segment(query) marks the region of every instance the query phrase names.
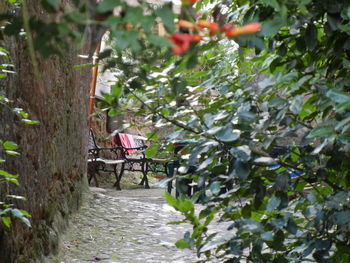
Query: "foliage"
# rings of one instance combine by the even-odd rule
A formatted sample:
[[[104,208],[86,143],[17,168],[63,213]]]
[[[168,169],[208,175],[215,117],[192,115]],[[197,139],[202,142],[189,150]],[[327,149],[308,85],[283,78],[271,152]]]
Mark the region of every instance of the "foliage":
[[[198,142],[188,145],[188,155],[183,156],[182,166],[197,166],[196,174],[192,176],[196,182],[204,178],[206,183],[205,207],[197,214],[194,209],[201,193],[195,194],[192,199],[167,197],[168,202],[185,215],[184,221],[193,224],[193,231],[176,243],[179,248],[195,248],[199,255],[218,258],[223,262],[317,262],[349,262],[350,228],[350,171],[350,96],[349,92],[350,38],[350,4],[344,0],[329,1],[321,0],[243,0],[230,2],[205,0],[181,7],[187,21],[193,21],[192,11],[205,10],[202,19],[214,20],[221,28],[227,23],[242,25],[259,21],[263,26],[258,34],[234,36],[234,42],[219,35],[207,36],[199,43],[181,42],[181,56],[172,56],[167,38],[154,34],[155,20],[161,20],[170,35],[177,31],[171,6],[159,6],[143,3],[138,6],[130,6],[126,2],[105,0],[97,6],[100,13],[109,12],[117,6],[120,13],[100,21],[87,16],[87,8],[75,1],[77,9],[72,9],[58,22],[40,22],[40,27],[30,20],[35,42],[42,37],[46,40],[37,42],[47,45],[46,49],[36,43],[36,48],[44,54],[52,54],[58,42],[64,48],[68,36],[80,35],[88,25],[101,26],[110,29],[111,49],[100,54],[107,68],[117,68],[118,80],[112,87],[112,94],[106,94],[101,107],[110,107],[110,115],[127,108],[138,114],[147,115],[145,124],[161,127],[171,124],[177,127],[165,149],[172,150],[173,139],[192,138]],[[224,227],[227,231],[208,231],[213,221]],[[52,4],[58,1],[43,2],[52,6],[46,9],[54,15],[58,12]],[[5,28],[9,33],[19,19],[14,18]],[[57,31],[45,30],[51,36],[41,35],[39,31],[49,26]],[[290,177],[290,170],[300,172],[296,180]]]
[[[192,203],[199,198],[199,192],[190,200],[167,197],[169,203],[184,214],[185,220],[193,225],[193,232],[184,234],[184,238],[176,243],[179,248],[195,248],[199,254],[219,258],[224,262],[341,262],[349,261],[349,167],[349,105],[350,101],[348,68],[349,60],[348,44],[349,38],[347,27],[349,20],[347,13],[349,6],[345,1],[338,1],[334,5],[324,1],[242,1],[225,7],[230,10],[227,19],[243,24],[254,21],[262,22],[262,31],[255,35],[236,37],[235,41],[241,46],[237,52],[231,40],[208,41],[192,47],[184,56],[161,61],[157,64],[146,61],[132,65],[147,71],[142,74],[134,71],[123,70],[124,75],[116,89],[123,89],[128,100],[137,100],[142,106],[140,113],[150,112],[149,120],[155,120],[158,127],[171,123],[179,128],[171,137],[175,139],[193,137],[196,141],[182,165],[197,165],[197,174],[206,178],[207,186],[206,206],[197,216]],[[226,232],[208,232],[209,226],[214,219],[228,228]],[[299,177],[291,182],[290,169],[302,173]],[[272,152],[282,146],[289,146],[276,156]],[[279,164],[278,170],[268,169],[273,164]]]
[[[26,198],[22,196],[17,195],[7,194],[4,199],[5,200],[0,200],[0,217],[2,222],[6,227],[10,227],[12,222],[12,218],[18,218],[29,227],[31,227],[31,224],[29,220],[31,216],[25,211],[21,209],[16,208],[12,202],[15,202],[12,200],[26,200]],[[4,160],[5,155],[11,156],[15,156],[21,154],[17,151],[19,147],[15,142],[8,140],[4,141],[0,139],[0,152],[2,156],[0,158],[0,165],[4,167],[5,159]],[[14,114],[18,115],[23,122],[27,124],[37,124],[37,122],[28,119],[28,114],[20,108],[14,108],[9,105],[13,102],[4,96],[0,96],[0,106],[5,107],[13,111]],[[16,72],[12,71],[13,66],[14,65],[10,64],[9,55],[8,51],[0,47],[0,61],[4,61],[5,63],[0,64],[1,73],[0,74],[0,78],[5,78],[7,74],[12,74]],[[17,174],[12,174],[2,169],[0,171],[0,184],[6,184],[10,183],[14,184],[18,186],[19,184],[18,177],[20,176]]]

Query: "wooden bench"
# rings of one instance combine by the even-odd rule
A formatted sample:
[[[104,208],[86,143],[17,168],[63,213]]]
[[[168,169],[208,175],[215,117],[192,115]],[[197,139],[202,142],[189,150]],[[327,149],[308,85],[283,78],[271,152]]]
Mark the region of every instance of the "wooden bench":
[[[167,165],[167,159],[155,158],[147,158],[144,151],[147,149],[146,141],[147,139],[141,136],[137,135],[133,135],[125,133],[115,133],[113,137],[113,141],[117,149],[121,149],[119,159],[122,159],[123,161],[121,168],[120,178],[125,170],[130,171],[137,171],[142,172],[143,176],[140,185],[145,185],[145,188],[150,189],[149,184],[147,176],[148,172],[151,171],[157,173],[161,172],[167,174],[166,163]]]
[[[119,165],[123,165],[125,161],[119,158],[120,154],[119,153],[120,149],[114,147],[108,148],[102,148],[97,145],[93,131],[90,129],[89,135],[88,148],[88,181],[90,185],[93,178],[97,187],[98,187],[98,181],[96,175],[100,176],[100,171],[107,172],[114,172],[116,179],[114,186],[120,191],[120,182],[123,171],[118,172],[117,167]]]

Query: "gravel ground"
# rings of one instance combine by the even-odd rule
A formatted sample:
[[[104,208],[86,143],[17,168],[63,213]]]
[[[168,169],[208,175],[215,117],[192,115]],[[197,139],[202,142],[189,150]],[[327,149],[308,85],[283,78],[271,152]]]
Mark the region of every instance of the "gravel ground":
[[[148,189],[126,189],[119,191],[112,189],[90,187],[91,194],[87,194],[80,210],[72,217],[69,228],[63,238],[61,244],[60,263],[100,262],[105,263],[142,263],[147,262],[151,263],[170,262],[176,263],[187,262],[195,262],[197,259],[194,251],[177,249],[174,244],[177,240],[182,238],[184,233],[191,229],[190,225],[183,224],[179,225],[168,225],[169,221],[182,220],[182,216],[165,202],[164,197],[165,189],[152,187]]]

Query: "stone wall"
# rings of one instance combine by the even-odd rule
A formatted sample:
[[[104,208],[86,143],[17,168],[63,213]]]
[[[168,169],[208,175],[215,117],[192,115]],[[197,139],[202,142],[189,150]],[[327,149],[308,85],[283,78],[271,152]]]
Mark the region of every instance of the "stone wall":
[[[38,56],[39,71],[41,75],[39,79],[35,79],[28,53],[28,47],[24,37],[19,36],[0,40],[1,46],[5,47],[10,53],[17,74],[7,78],[0,83],[0,94],[14,100],[13,106],[22,108],[29,113],[31,119],[40,121],[40,125],[31,126],[23,124],[10,110],[0,107],[0,139],[11,140],[20,145],[20,156],[12,157],[7,157],[5,169],[10,172],[20,174],[20,186],[0,184],[0,201],[8,193],[26,196],[27,201],[18,201],[14,204],[19,208],[28,211],[32,216],[31,220],[32,228],[28,228],[18,220],[14,220],[12,227],[8,229],[0,223],[0,263],[45,262],[54,262],[46,258],[58,251],[59,235],[67,225],[68,215],[78,208],[85,183],[88,128],[88,102],[90,78],[91,74],[90,70],[74,70],[71,66],[88,62],[77,59],[77,55],[81,50],[71,48],[62,58],[56,57],[46,60],[42,59]],[[39,15],[43,13],[39,6],[39,0],[33,0],[28,2],[31,15]]]

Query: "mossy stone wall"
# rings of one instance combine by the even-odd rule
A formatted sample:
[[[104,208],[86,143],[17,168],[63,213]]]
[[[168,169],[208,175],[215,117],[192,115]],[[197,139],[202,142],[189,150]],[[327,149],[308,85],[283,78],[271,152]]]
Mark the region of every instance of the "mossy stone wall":
[[[76,56],[83,52],[82,47],[73,47],[62,57],[55,57],[45,60],[38,56],[38,63],[40,74],[40,79],[35,78],[29,57],[27,43],[23,37],[19,36],[1,40],[1,46],[6,48],[10,53],[11,59],[17,73],[1,81],[0,94],[14,100],[13,106],[22,108],[29,113],[31,119],[40,121],[40,125],[31,126],[23,124],[11,111],[4,108],[0,109],[0,139],[11,140],[20,145],[20,156],[12,157],[7,157],[5,169],[10,172],[20,174],[20,186],[0,184],[0,200],[8,193],[21,195],[26,197],[28,201],[16,201],[16,206],[29,212],[32,216],[31,220],[33,228],[29,228],[16,219],[10,229],[0,225],[0,262],[9,263],[50,262],[46,259],[53,253],[57,252],[59,236],[67,224],[67,220],[70,213],[78,208],[81,200],[82,191],[86,182],[86,164],[88,129],[88,109],[89,87],[91,76],[90,70],[74,70],[72,65],[87,63]],[[31,14],[39,16],[43,14],[38,0],[27,1]]]

